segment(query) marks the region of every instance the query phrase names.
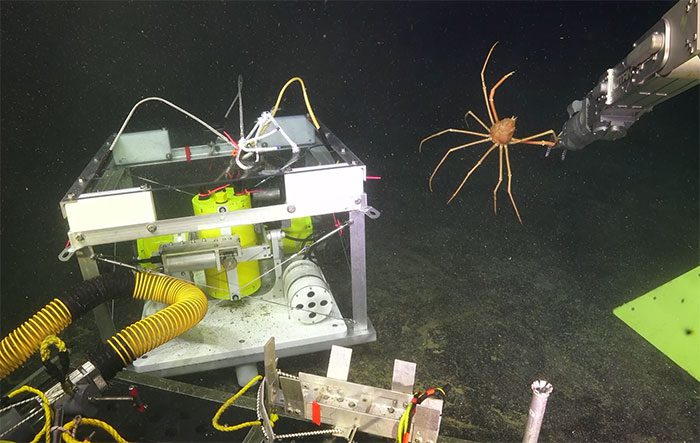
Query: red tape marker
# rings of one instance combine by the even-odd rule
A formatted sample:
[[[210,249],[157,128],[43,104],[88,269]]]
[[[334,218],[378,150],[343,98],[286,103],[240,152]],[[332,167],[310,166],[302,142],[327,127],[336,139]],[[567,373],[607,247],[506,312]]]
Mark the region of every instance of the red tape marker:
[[[320,404],[315,401],[315,399],[312,403],[312,422],[319,426],[321,425],[321,417]]]
[[[191,150],[189,145],[186,145],[184,149],[185,151],[186,160],[187,162],[191,162]]]

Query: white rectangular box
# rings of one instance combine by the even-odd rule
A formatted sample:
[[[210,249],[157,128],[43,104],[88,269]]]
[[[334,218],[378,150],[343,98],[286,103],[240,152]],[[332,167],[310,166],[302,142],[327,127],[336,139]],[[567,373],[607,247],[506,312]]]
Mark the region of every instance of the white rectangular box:
[[[156,221],[156,214],[151,191],[138,188],[129,188],[121,190],[82,194],[77,200],[66,202],[64,208],[71,232],[86,231],[147,223]]]
[[[364,191],[365,167],[361,166],[348,167],[347,164],[322,168],[317,167],[299,168],[290,173],[285,174],[284,178],[285,182],[286,204],[293,205],[299,210],[305,212],[329,205],[336,206],[340,201],[348,205],[353,205],[355,200],[361,197]]]
[[[116,144],[113,151],[113,156],[115,164],[119,165],[143,163],[157,161],[165,161],[171,152],[171,148],[168,131],[164,129],[159,130],[155,130],[127,133],[122,134]]]

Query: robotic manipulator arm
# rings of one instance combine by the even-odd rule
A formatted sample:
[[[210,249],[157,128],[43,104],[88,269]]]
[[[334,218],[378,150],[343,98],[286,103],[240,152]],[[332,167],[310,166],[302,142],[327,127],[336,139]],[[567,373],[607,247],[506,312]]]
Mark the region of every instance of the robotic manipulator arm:
[[[648,31],[634,43],[632,51],[618,64],[604,73],[594,88],[581,100],[575,100],[567,108],[570,117],[563,127],[556,147],[568,150],[580,150],[596,140],[615,140],[625,136],[628,128],[654,106],[683,92],[700,83],[700,52],[698,48],[700,13],[697,0],[680,0]]]

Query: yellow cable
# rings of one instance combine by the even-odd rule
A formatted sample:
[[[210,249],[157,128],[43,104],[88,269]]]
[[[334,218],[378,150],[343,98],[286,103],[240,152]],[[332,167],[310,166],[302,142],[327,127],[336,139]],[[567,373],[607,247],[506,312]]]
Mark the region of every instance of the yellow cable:
[[[42,391],[36,389],[30,386],[25,385],[8,394],[8,398],[12,398],[21,393],[28,392],[37,396],[41,399],[42,407],[44,411],[45,418],[45,422],[43,427],[35,436],[30,443],[37,443],[43,434],[45,437],[46,443],[50,443],[51,440],[49,431],[51,423],[51,410],[49,402],[47,398]]]
[[[230,432],[239,430],[248,427],[257,426],[261,426],[261,422],[258,420],[245,422],[235,425],[224,425],[219,423],[219,420],[222,414],[239,398],[251,387],[260,381],[264,377],[258,375],[253,378],[242,388],[222,405],[217,411],[212,420],[212,426],[216,429],[223,432]],[[273,424],[279,417],[275,414],[271,414],[270,418]]]
[[[45,337],[40,346],[40,355],[43,362],[47,361],[50,357],[51,352],[49,346],[53,345],[61,352],[66,352],[66,346],[64,342],[59,338],[57,336],[52,334]]]
[[[289,80],[286,83],[279,92],[277,100],[274,106],[271,111],[272,116],[274,117],[279,108],[281,101],[286,89],[294,82],[299,82],[301,87],[305,103],[311,119],[316,129],[320,129],[320,125],[317,120],[311,106],[303,80],[299,77],[294,77]]]
[[[407,426],[408,428],[408,422],[411,409],[412,411],[413,403],[409,401],[409,404],[404,412],[401,417],[399,421],[397,433],[397,443],[402,443],[403,439],[403,435],[408,431]]]
[[[103,430],[107,433],[118,443],[128,443],[114,428],[107,423],[98,419],[88,418],[81,418],[78,423],[82,426],[83,425],[93,426]],[[76,425],[76,419],[75,419],[63,425],[64,432],[62,434],[62,439],[67,443],[84,443],[87,439],[81,441],[73,437],[70,432]]]

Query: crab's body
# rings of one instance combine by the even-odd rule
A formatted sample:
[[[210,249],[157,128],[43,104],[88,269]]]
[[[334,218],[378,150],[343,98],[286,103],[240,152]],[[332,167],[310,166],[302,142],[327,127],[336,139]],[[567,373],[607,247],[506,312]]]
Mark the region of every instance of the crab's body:
[[[516,120],[513,116],[512,118],[505,118],[494,123],[490,129],[489,134],[491,141],[501,146],[510,144],[514,134],[516,126]]]
[[[549,130],[533,135],[519,139],[514,137],[516,126],[516,117],[511,117],[499,119],[495,106],[494,95],[499,86],[514,73],[514,71],[505,75],[493,86],[488,95],[484,77],[485,70],[492,52],[498,41],[491,48],[482,67],[481,76],[482,89],[491,126],[489,127],[470,110],[465,115],[465,121],[467,116],[472,117],[488,132],[484,133],[451,128],[440,131],[425,138],[420,143],[419,150],[426,141],[446,133],[458,133],[477,136],[481,139],[454,147],[448,150],[431,174],[429,181],[429,186],[432,191],[432,181],[437,171],[452,152],[490,141],[492,145],[469,171],[459,186],[449,199],[448,204],[455,198],[471,175],[492,151],[498,148],[499,152],[499,179],[493,191],[494,213],[497,209],[497,192],[503,180],[503,163],[504,157],[508,176],[507,191],[518,219],[522,223],[519,212],[511,191],[511,180],[512,176],[508,149],[511,144],[526,144],[537,145],[550,148],[555,145],[557,137],[553,130]],[[534,140],[548,135],[552,136],[552,140]]]

